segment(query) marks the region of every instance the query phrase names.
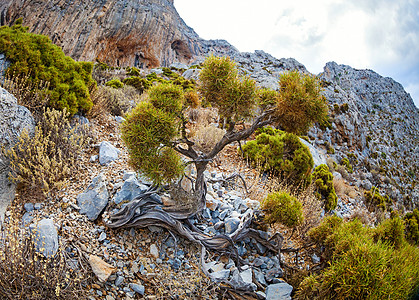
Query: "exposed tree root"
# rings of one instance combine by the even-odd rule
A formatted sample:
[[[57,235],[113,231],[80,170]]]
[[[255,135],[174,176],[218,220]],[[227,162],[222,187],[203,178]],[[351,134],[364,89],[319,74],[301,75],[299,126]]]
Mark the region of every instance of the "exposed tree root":
[[[245,284],[238,286],[226,280],[216,280],[207,271],[204,267],[206,249],[218,252],[227,252],[237,260],[239,270],[240,268],[240,259],[235,244],[247,238],[252,238],[264,246],[271,251],[279,254],[283,242],[283,238],[278,232],[268,241],[261,233],[261,232],[250,227],[253,218],[253,214],[249,212],[243,216],[242,221],[236,231],[231,234],[220,234],[212,236],[206,234],[193,225],[189,219],[191,215],[190,211],[181,209],[177,210],[170,209],[168,211],[158,197],[151,196],[160,190],[155,187],[151,187],[147,191],[128,204],[118,212],[110,216],[110,222],[106,225],[111,228],[118,228],[137,227],[142,228],[150,226],[159,226],[166,229],[171,233],[175,233],[187,239],[192,242],[198,243],[202,248],[201,259],[202,271],[209,277],[231,288],[249,292],[253,292],[250,284]]]

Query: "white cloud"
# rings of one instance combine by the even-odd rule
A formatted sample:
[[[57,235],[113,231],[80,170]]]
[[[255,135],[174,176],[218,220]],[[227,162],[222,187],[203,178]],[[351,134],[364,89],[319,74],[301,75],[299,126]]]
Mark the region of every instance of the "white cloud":
[[[351,1],[321,0],[314,1],[310,0],[260,0],[256,2],[248,0],[210,1],[174,0],[179,13],[188,25],[195,29],[200,36],[206,39],[225,39],[241,51],[263,50],[277,57],[293,57],[305,65],[310,72],[317,73],[321,72],[325,63],[332,60],[342,64],[346,64],[358,69],[367,68],[372,69],[384,76],[389,76],[402,83],[419,107],[419,92],[417,88],[419,84],[419,36],[419,2],[410,0],[395,1],[391,0],[355,0]]]

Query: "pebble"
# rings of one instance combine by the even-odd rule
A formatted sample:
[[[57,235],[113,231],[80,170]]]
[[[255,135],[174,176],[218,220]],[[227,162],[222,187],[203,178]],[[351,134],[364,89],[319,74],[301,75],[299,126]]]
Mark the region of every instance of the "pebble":
[[[133,291],[141,295],[144,295],[145,291],[145,287],[143,285],[134,283],[130,283],[129,286]]]

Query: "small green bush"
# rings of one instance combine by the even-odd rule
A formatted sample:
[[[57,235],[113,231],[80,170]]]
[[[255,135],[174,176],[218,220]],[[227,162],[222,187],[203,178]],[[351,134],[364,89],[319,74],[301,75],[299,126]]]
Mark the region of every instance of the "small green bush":
[[[337,196],[334,188],[333,181],[333,176],[329,169],[328,165],[322,164],[315,168],[313,174],[313,180],[314,180],[318,196],[324,201],[324,206],[326,211],[330,211],[336,208],[337,204]]]
[[[414,245],[419,245],[419,228],[418,223],[419,225],[419,211],[418,209],[414,209],[412,213],[407,213],[404,217],[405,231],[406,239],[411,243]]]
[[[275,105],[277,103],[278,99],[278,92],[275,91],[270,89],[262,88],[257,91],[257,97],[258,105],[262,107],[262,108],[266,108],[266,107]]]
[[[321,93],[322,87],[321,89],[320,81],[314,76],[299,73],[298,71],[291,71],[281,75],[279,82],[280,87],[278,103],[276,106],[276,116],[278,119],[278,123],[285,131],[297,134],[305,134],[313,123],[316,122],[323,123],[328,117],[328,108],[326,99]]]
[[[4,53],[7,58],[11,63],[10,67],[7,69],[7,73],[13,76],[19,76],[23,77],[27,75],[30,82],[35,85],[40,81],[49,83],[48,90],[44,92],[49,95],[49,106],[61,110],[66,109],[72,115],[78,112],[85,113],[89,111],[93,105],[90,97],[89,88],[97,84],[92,77],[93,63],[87,62],[77,62],[65,55],[59,47],[53,44],[48,37],[28,32],[28,27],[23,27],[20,22],[10,27],[6,26],[0,27],[0,53]]]
[[[125,85],[117,78],[116,78],[114,79],[113,79],[105,83],[105,86],[111,87],[117,89],[121,88]]]
[[[128,67],[127,70],[127,75],[130,76],[140,76],[140,72],[138,68],[134,67]]]
[[[318,274],[314,274],[305,278],[299,286],[295,296],[296,299],[409,299],[415,292],[419,286],[419,249],[408,244],[403,238],[396,241],[389,241],[383,242],[382,238],[376,239],[376,230],[368,227],[364,227],[358,219],[345,223],[333,216],[327,218],[316,228],[312,229],[309,233],[310,238],[319,246],[324,247],[325,251],[322,255],[328,266]],[[399,238],[400,234],[400,221],[392,220],[384,224],[377,231],[384,232],[384,235],[378,234],[385,239],[394,232]]]
[[[148,79],[136,76],[132,76],[127,78],[126,77],[123,81],[122,80],[123,84],[129,85],[134,87],[141,93],[142,93],[150,88],[152,84]],[[156,73],[151,73],[154,74]]]
[[[353,168],[348,159],[349,158],[343,158],[341,162],[341,165],[344,166],[345,166],[349,173],[353,173]]]
[[[302,224],[304,219],[302,209],[302,204],[294,197],[285,192],[275,192],[270,194],[263,200],[262,204],[262,208],[265,214],[265,222],[269,224],[281,223],[289,227],[294,227],[298,225]]]
[[[387,244],[398,249],[403,245],[404,237],[404,233],[405,227],[402,220],[397,216],[386,220],[379,224],[376,229],[374,235],[376,242],[378,239]]]
[[[309,149],[301,142],[297,136],[291,133],[285,133],[279,130],[276,130],[269,127],[266,127],[257,131],[256,139],[248,142],[242,146],[243,156],[248,159],[256,166],[261,168],[261,171],[269,171],[280,177],[288,179],[293,184],[300,184],[305,186],[311,182],[311,172],[314,163]]]
[[[228,121],[232,120],[236,122],[251,116],[256,102],[256,82],[249,77],[243,76],[239,76],[238,70],[234,61],[227,57],[221,57],[209,56],[205,61],[200,76],[200,80],[199,91],[205,99],[205,101],[211,103],[212,106],[219,109],[220,116]]]
[[[374,207],[381,209],[385,211],[387,207],[387,205],[391,204],[391,201],[388,195],[383,196],[379,193],[379,189],[373,186],[370,191],[366,191],[364,192],[364,196],[366,203],[372,208],[376,208]]]

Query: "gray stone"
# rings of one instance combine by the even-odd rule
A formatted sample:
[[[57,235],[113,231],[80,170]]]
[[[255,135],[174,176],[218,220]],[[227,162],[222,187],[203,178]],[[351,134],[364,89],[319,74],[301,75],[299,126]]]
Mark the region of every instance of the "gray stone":
[[[116,279],[114,284],[116,285],[114,286],[120,286],[124,280],[125,278],[122,276],[118,276]]]
[[[106,181],[105,175],[101,174],[94,178],[93,178],[92,182],[85,191],[77,196],[77,202],[80,209],[80,214],[84,214],[92,221],[96,220],[100,214],[104,209],[108,203],[109,195],[106,186]]]
[[[321,263],[319,262],[321,261],[320,257],[319,257],[314,253],[311,258],[312,258],[312,262],[315,264]]]
[[[35,203],[34,205],[34,209],[37,210],[38,210],[42,209],[43,205],[42,203]]]
[[[314,146],[305,140],[300,138],[300,141],[309,148],[310,152],[312,155],[314,163],[314,168],[320,165],[321,164],[326,164],[326,156],[324,152],[325,151]]]
[[[254,276],[256,281],[265,286],[266,284],[266,282],[265,277],[263,273],[255,269],[254,272]]]
[[[110,143],[106,141],[104,141],[100,144],[99,153],[99,161],[101,165],[105,165],[117,159],[119,155],[120,151],[120,150],[115,147]]]
[[[210,276],[216,280],[223,280],[228,279],[228,278],[230,274],[230,270],[224,270],[226,269],[219,271],[211,273]]]
[[[244,282],[248,283],[252,283],[252,270],[253,269],[249,268],[245,270],[241,272],[240,271],[240,276],[241,276]]]
[[[279,278],[283,276],[283,270],[279,267],[281,266],[277,266],[277,267],[271,269],[266,272],[265,277],[268,282],[270,282],[276,278]]]
[[[130,283],[129,286],[133,291],[141,295],[144,295],[145,291],[145,287],[142,284]]]
[[[169,67],[172,69],[178,69],[176,70],[184,69],[184,70],[188,69],[188,66],[182,63],[178,62],[176,62],[172,63]]]
[[[24,107],[17,104],[16,98],[6,90],[0,87],[0,148],[4,147],[5,151],[14,146],[18,141],[20,135],[25,130],[31,135],[33,135],[35,127],[35,123],[32,115],[27,108]],[[16,187],[9,179],[9,161],[2,155],[0,150],[0,221],[3,221],[5,212],[10,203],[14,200]]]
[[[253,291],[255,291],[257,288],[256,284],[255,284],[252,282],[245,282],[240,274],[237,270],[235,270],[232,277],[230,281],[230,283],[234,288],[239,289],[249,289]]]
[[[139,183],[135,176],[129,176],[124,182],[120,190],[117,192],[112,200],[115,204],[119,204],[123,201],[130,201],[134,199],[145,192],[148,188],[148,187],[144,185]]]
[[[115,116],[115,121],[119,123],[121,123],[125,121],[125,119],[123,117],[119,116]]]
[[[225,230],[226,234],[230,234],[237,230],[238,227],[240,223],[240,219],[236,218],[229,218],[225,220]]]
[[[30,212],[34,210],[34,206],[33,203],[25,203],[24,205],[24,209],[28,212]]]
[[[100,242],[104,241],[105,240],[107,236],[105,232],[102,232],[99,237],[98,240]]]
[[[154,258],[158,258],[159,256],[159,252],[157,247],[156,244],[152,244],[150,247],[150,253]]]
[[[291,295],[293,288],[292,286],[284,282],[274,284],[270,285],[266,288],[266,299],[269,300],[291,300]]]
[[[59,245],[58,240],[58,234],[56,228],[52,219],[42,219],[38,224],[34,224],[29,227],[35,244],[35,248],[38,253],[40,253],[46,257],[50,257],[55,256],[58,250]]]
[[[29,225],[32,221],[34,217],[33,218],[32,212],[26,212],[22,217],[22,224],[25,226]]]

